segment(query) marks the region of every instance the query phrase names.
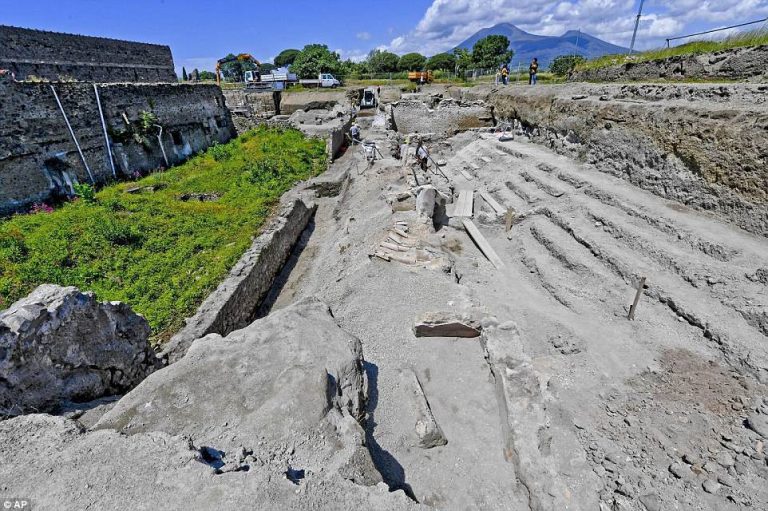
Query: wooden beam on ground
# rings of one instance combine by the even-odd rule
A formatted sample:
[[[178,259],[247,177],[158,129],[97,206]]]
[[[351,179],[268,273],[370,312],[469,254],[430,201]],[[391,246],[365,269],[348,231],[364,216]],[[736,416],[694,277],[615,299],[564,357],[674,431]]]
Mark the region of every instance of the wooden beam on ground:
[[[461,190],[458,198],[454,206],[453,217],[473,217],[473,208],[474,192],[471,190]]]
[[[487,204],[494,210],[497,215],[501,215],[505,214],[506,210],[491,196],[489,192],[485,191],[479,191],[480,195]]]
[[[469,181],[473,180],[473,177],[469,173],[464,170],[460,170],[461,175],[466,179]]]
[[[635,297],[632,305],[629,312],[628,319],[633,321],[635,318],[635,313],[640,299],[643,293],[646,281],[646,277],[642,277],[639,283]]]
[[[464,218],[463,221],[464,226],[469,235],[488,259],[492,263],[496,269],[503,269],[504,264],[473,222],[469,219]]]

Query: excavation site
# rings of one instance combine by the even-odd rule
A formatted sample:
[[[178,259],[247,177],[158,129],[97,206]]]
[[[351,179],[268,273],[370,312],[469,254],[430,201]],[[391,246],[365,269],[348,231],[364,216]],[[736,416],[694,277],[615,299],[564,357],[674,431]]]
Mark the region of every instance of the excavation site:
[[[0,81],[0,305],[0,497],[5,509],[133,509],[639,511],[768,509],[768,49],[766,45],[574,71],[550,83],[503,74],[451,82],[419,70],[415,79],[367,81],[328,73],[282,89],[277,70],[237,83],[177,77],[169,47],[0,26],[0,68],[14,73]]]

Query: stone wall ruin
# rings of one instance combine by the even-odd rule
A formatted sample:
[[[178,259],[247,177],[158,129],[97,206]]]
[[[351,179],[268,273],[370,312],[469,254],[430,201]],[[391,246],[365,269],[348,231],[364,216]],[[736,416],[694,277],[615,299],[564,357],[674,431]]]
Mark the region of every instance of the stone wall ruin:
[[[79,81],[105,83],[122,82],[177,82],[171,50],[168,46],[34,30],[0,25],[0,68],[8,69],[14,73],[17,80],[25,80],[31,77],[56,81]]]
[[[144,172],[162,167],[179,163],[215,143],[223,143],[237,135],[220,89],[214,85],[166,84],[101,84],[97,86],[111,147],[115,169],[113,173],[98,107],[94,85],[82,83],[39,83],[1,82],[0,87],[0,164],[0,215],[16,211],[59,194],[67,194],[74,179],[85,184],[92,180],[80,157],[55,98],[52,86],[56,91],[80,145],[94,181],[100,183],[133,176],[135,172]],[[158,125],[142,130],[140,119],[146,113],[154,114]],[[160,132],[162,126],[162,150],[157,136]]]

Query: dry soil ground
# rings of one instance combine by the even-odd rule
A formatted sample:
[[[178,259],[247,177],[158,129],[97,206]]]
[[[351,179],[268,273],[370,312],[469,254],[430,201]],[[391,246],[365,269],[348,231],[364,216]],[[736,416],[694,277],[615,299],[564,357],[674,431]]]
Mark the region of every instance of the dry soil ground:
[[[760,430],[768,420],[768,352],[768,240],[656,196],[521,138],[502,143],[490,133],[468,132],[432,145],[449,180],[432,174],[432,182],[441,189],[484,191],[517,215],[509,233],[502,218],[475,192],[474,221],[504,264],[497,270],[462,229],[442,225],[435,233],[418,221],[415,210],[393,212],[386,198],[408,190],[409,169],[389,156],[367,168],[357,147],[335,162],[335,169],[350,169],[352,180],[340,196],[321,200],[314,227],[273,305],[277,308],[314,295],[329,303],[342,327],[362,340],[371,388],[367,441],[389,486],[404,489],[420,502],[448,509],[768,509],[768,472]],[[484,338],[415,338],[412,328],[417,314],[430,311],[464,312],[486,321]],[[429,251],[429,256],[451,261],[451,269],[389,262],[371,256],[398,220],[408,222],[410,239]],[[425,450],[416,444],[410,388],[402,371],[417,373],[436,420],[449,442]],[[626,318],[641,276],[647,279],[634,322]],[[381,127],[364,129],[365,138],[386,146],[386,132]]]

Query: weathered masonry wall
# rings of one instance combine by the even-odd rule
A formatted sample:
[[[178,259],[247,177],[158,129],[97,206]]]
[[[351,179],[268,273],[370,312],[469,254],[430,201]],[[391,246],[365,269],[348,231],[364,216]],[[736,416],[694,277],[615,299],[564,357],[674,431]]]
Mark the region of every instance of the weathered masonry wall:
[[[170,340],[162,355],[169,363],[173,363],[185,355],[193,341],[212,333],[224,336],[238,329],[246,327],[254,320],[258,307],[269,291],[276,277],[289,257],[292,249],[317,209],[316,204],[302,197],[290,193],[283,197],[278,214],[237,263],[228,276],[202,304],[195,315],[187,320],[187,325]]]
[[[176,82],[177,78],[170,48],[167,46],[34,30],[0,25],[0,68],[9,69],[14,72],[17,80],[25,80],[32,76],[52,80],[70,80],[105,83],[124,82]]]
[[[90,177],[81,160],[50,86],[56,90],[96,182],[130,177],[136,172],[144,172],[166,166],[163,150],[172,166],[215,143],[223,143],[235,136],[235,130],[220,89],[214,85],[162,84],[97,84],[115,166],[115,176],[111,168],[93,84],[77,83],[25,83],[1,82],[0,90],[0,214],[8,213],[59,194],[65,195],[71,191],[70,182],[75,179],[84,183],[90,182]],[[142,127],[140,120],[144,112],[154,114],[162,130],[162,150],[158,138],[158,126]]]
[[[736,48],[710,53],[678,56],[637,63],[629,62],[599,69],[591,69],[575,72],[569,77],[569,81],[594,81],[598,82],[615,81],[644,81],[656,79],[754,79],[758,81],[768,79],[768,45]]]
[[[628,181],[657,195],[697,209],[714,213],[752,233],[768,236],[768,112],[764,100],[766,85],[741,86],[737,89],[726,85],[605,85],[567,84],[544,87],[509,88],[492,92],[487,88],[479,88],[465,93],[471,98],[483,98],[492,104],[499,119],[518,122],[534,141],[543,143],[560,153],[594,164],[597,169]]]

